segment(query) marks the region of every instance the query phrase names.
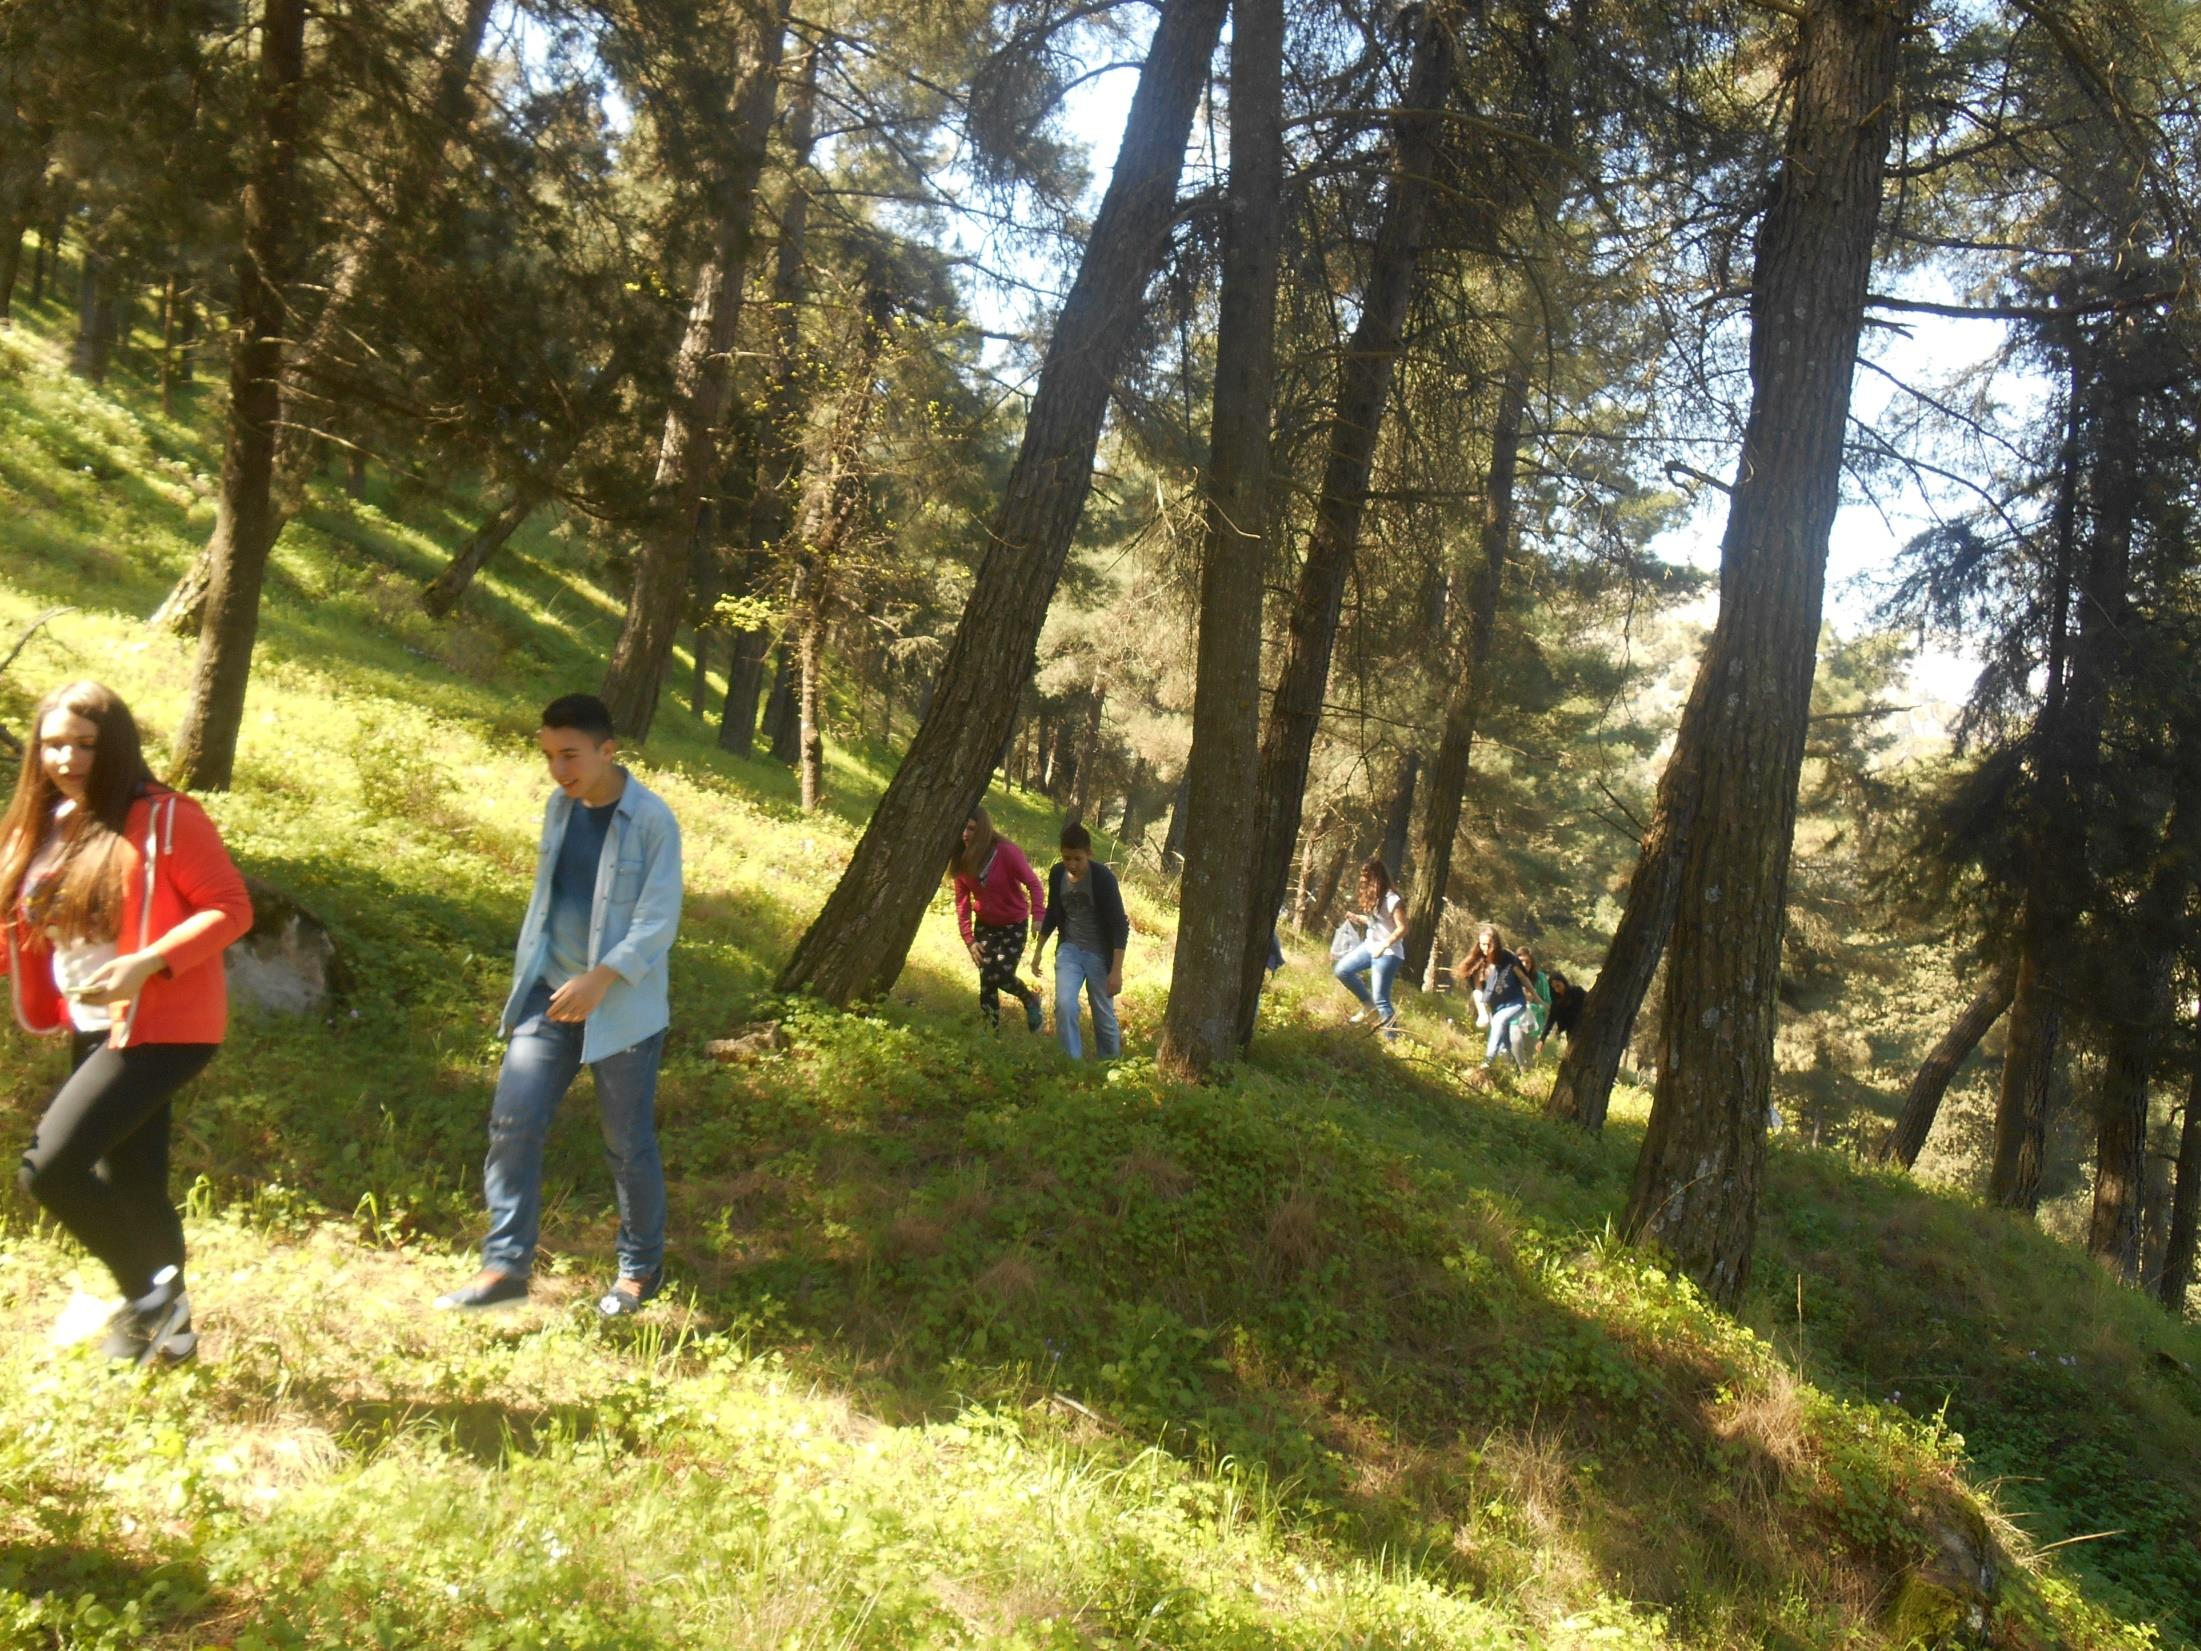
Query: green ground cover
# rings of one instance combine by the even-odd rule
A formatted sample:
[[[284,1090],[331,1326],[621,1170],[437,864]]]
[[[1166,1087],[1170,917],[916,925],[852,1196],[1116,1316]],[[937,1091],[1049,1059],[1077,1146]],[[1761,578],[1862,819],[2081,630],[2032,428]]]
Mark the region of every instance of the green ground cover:
[[[235,792],[208,801],[240,861],[330,924],[350,979],[325,1018],[243,1018],[180,1126],[204,1357],[165,1377],[118,1376],[44,1334],[90,1269],[14,1203],[0,1242],[0,1646],[1892,1646],[1935,1642],[1951,1625],[1925,1575],[1951,1543],[1992,1549],[2005,1575],[1985,1636],[1997,1646],[2185,1646],[2201,1637],[2201,1336],[2106,1282],[2077,1252],[1963,1197],[1776,1141],[1754,1286],[1738,1321],[1612,1237],[1646,1102],[1628,1090],[1601,1141],[1543,1122],[1528,1088],[1482,1086],[1441,999],[1408,1003],[1409,1040],[1388,1051],[1345,1029],[1318,958],[1297,954],[1268,997],[1257,1055],[1226,1082],[1187,1091],[1152,1071],[1172,922],[1161,892],[1135,884],[1125,1062],[1073,1070],[1019,1029],[981,1036],[944,895],[889,1000],[848,1016],[773,1001],[768,977],[836,876],[892,753],[835,743],[828,814],[802,817],[786,770],[717,752],[706,727],[669,702],[638,767],[683,819],[690,886],[662,1098],[676,1291],[639,1325],[600,1329],[586,1305],[608,1269],[612,1219],[584,1086],[552,1140],[543,1289],[519,1312],[453,1323],[424,1304],[468,1271],[494,1035],[544,787],[528,736],[544,699],[592,681],[616,624],[617,561],[599,541],[536,522],[447,627],[419,616],[412,594],[469,522],[425,488],[374,486],[363,503],[324,495],[279,548]],[[100,392],[61,375],[46,313],[0,342],[0,636],[70,604],[0,685],[0,722],[64,675],[101,675],[164,734],[180,708],[186,650],[139,624],[206,532],[213,462],[197,401],[163,420],[127,369]],[[21,1139],[61,1071],[53,1051],[7,1032],[0,1125]],[[723,1067],[702,1046],[765,1015],[784,1019],[788,1048]],[[1053,837],[1042,798],[995,797],[1003,827],[1035,850]]]

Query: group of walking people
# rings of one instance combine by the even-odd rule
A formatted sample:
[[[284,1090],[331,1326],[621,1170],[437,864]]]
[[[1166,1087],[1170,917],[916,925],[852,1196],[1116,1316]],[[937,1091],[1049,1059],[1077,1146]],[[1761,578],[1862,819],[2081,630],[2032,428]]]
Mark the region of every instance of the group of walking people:
[[[124,1299],[106,1324],[106,1355],[140,1365],[184,1361],[198,1346],[186,1287],[184,1232],[168,1186],[175,1095],[216,1057],[228,1023],[224,950],[252,927],[249,891],[205,811],[152,776],[130,708],[103,685],[78,681],[38,702],[14,797],[0,823],[0,919],[12,1007],[25,1030],[69,1040],[69,1073],[39,1120],[19,1165],[20,1187],[110,1271]],[[516,1302],[528,1296],[541,1216],[544,1143],[557,1108],[584,1064],[591,1070],[618,1207],[617,1272],[595,1304],[606,1319],[635,1314],[663,1285],[667,1197],[653,1109],[669,1013],[668,960],[682,908],[681,834],[670,808],[620,763],[609,711],[594,695],[565,695],[544,708],[537,740],[553,783],[501,1023],[507,1043],[491,1103],[483,1181],[489,1221],[478,1274],[434,1305],[457,1310]]]
[[[139,1365],[188,1359],[198,1346],[185,1279],[184,1231],[168,1187],[174,1098],[217,1055],[229,1018],[223,954],[254,922],[248,889],[204,809],[152,777],[134,715],[113,691],[88,680],[56,689],[37,704],[14,796],[0,823],[0,922],[12,1007],[25,1030],[69,1040],[69,1073],[41,1115],[19,1165],[20,1187],[110,1271],[124,1299],[106,1324],[105,1353]],[[506,1043],[489,1109],[483,1188],[489,1221],[477,1273],[434,1305],[464,1311],[523,1301],[529,1294],[541,1220],[544,1146],[557,1109],[584,1065],[591,1071],[619,1216],[616,1272],[595,1304],[605,1319],[635,1314],[663,1288],[667,1200],[654,1103],[669,1016],[668,964],[683,899],[680,829],[669,806],[621,763],[609,710],[597,696],[565,695],[543,708],[536,740],[552,782],[500,1026]],[[1041,996],[1015,973],[1031,933],[1034,977],[1053,938],[1056,1032],[1067,1055],[1081,1059],[1080,993],[1090,1007],[1096,1053],[1110,1059],[1122,1051],[1117,1014],[1129,928],[1119,885],[1080,824],[1065,825],[1044,890],[1028,859],[974,809],[952,864],[958,924],[980,976],[981,1012],[998,1025],[1000,992],[1017,997],[1034,1032],[1044,1023]]]
[[[187,1359],[198,1345],[185,1286],[184,1232],[168,1188],[175,1095],[215,1058],[228,1025],[224,951],[253,925],[249,890],[204,810],[151,775],[134,715],[113,691],[88,680],[58,689],[38,702],[13,799],[0,820],[0,927],[13,1010],[27,1031],[69,1040],[69,1073],[39,1119],[18,1170],[21,1187],[110,1271],[124,1299],[107,1324],[106,1353],[139,1364]],[[527,1298],[541,1222],[544,1144],[557,1109],[584,1065],[591,1070],[618,1211],[617,1270],[595,1305],[606,1319],[635,1314],[663,1288],[667,1202],[654,1102],[669,1016],[668,965],[683,899],[680,830],[669,806],[622,764],[608,708],[582,693],[546,705],[536,737],[552,783],[500,1024],[506,1043],[490,1105],[482,1187],[489,1221],[477,1274],[434,1305],[477,1310]],[[1121,888],[1080,823],[1065,824],[1044,885],[1026,855],[974,808],[948,866],[961,938],[977,970],[980,1012],[998,1028],[1002,992],[1017,999],[1034,1034],[1046,1022],[1042,993],[1017,975],[1028,943],[1036,981],[1052,938],[1055,1033],[1066,1055],[1082,1059],[1084,1013],[1101,1060],[1121,1054],[1120,997],[1129,929]],[[1582,993],[1485,928],[1458,977],[1473,992],[1493,1063],[1503,1051],[1523,1067],[1548,1030],[1570,1030]],[[1391,987],[1407,953],[1406,907],[1381,860],[1367,861],[1335,969],[1383,1036],[1397,1035]]]
[[[1588,995],[1560,972],[1543,970],[1531,949],[1508,950],[1494,925],[1480,928],[1474,946],[1452,970],[1455,986],[1469,993],[1476,1008],[1477,1025],[1487,1033],[1484,1067],[1489,1070],[1504,1055],[1518,1072],[1525,1071],[1548,1036],[1572,1033]],[[1332,940],[1333,973],[1361,1004],[1349,1018],[1352,1024],[1371,1024],[1387,1041],[1399,1035],[1392,987],[1406,959],[1409,923],[1404,900],[1381,857],[1370,857],[1362,865],[1354,904]]]

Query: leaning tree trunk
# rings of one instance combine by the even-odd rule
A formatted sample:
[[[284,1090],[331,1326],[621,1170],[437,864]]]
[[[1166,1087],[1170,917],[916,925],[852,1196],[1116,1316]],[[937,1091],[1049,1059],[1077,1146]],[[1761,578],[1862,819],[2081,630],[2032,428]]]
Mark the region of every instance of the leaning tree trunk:
[[[2072,419],[2058,504],[2058,611],[2052,650],[2067,627],[2063,613],[2079,476],[2080,410],[2091,402],[2094,433],[2084,467],[2094,506],[2067,675],[2052,656],[2041,722],[2041,761],[2027,843],[2030,866],[2021,930],[2022,956],[1998,1093],[1989,1184],[1990,1202],[2030,1214],[2037,1210],[2044,1171],[2051,1093],[2058,1059],[2063,1009],[2075,988],[2072,953],[2088,890],[2087,844],[2099,769],[2106,698],[2123,656],[2132,538],[2141,495],[2136,459],[2139,437],[2131,343],[2112,334],[2091,371],[2083,364],[2093,351],[2072,350]]]
[[[1493,640],[1504,567],[1513,538],[1518,457],[1528,391],[1527,371],[1518,351],[1505,372],[1493,421],[1481,529],[1466,610],[1463,644],[1451,662],[1439,746],[1426,778],[1409,848],[1418,873],[1409,891],[1407,957],[1403,973],[1413,980],[1429,980],[1437,924],[1443,908]]]
[[[1344,589],[1355,555],[1378,434],[1390,395],[1429,210],[1438,188],[1443,115],[1456,79],[1459,13],[1452,5],[1434,5],[1421,12],[1404,103],[1394,116],[1389,189],[1371,255],[1359,318],[1339,370],[1323,481],[1289,620],[1286,654],[1264,733],[1257,789],[1258,817],[1249,839],[1255,860],[1254,896],[1240,946],[1235,1032],[1241,1044],[1251,1037],[1271,932],[1269,920],[1289,882],[1312,749],[1323,706]]]
[[[1946,1090],[1961,1065],[2010,1006],[2016,990],[2015,959],[2005,959],[1988,982],[1977,991],[1955,1021],[1932,1048],[1911,1082],[1901,1114],[1879,1149],[1879,1160],[1913,1168],[1935,1121]]]
[[[508,502],[484,521],[455,552],[450,563],[422,589],[421,604],[430,615],[440,619],[450,616],[480,571],[543,501],[549,489],[542,482],[531,480],[517,487]]]
[[[230,785],[256,635],[262,583],[275,532],[271,492],[288,283],[292,271],[297,155],[301,130],[307,0],[264,0],[257,82],[261,138],[242,196],[237,318],[230,370],[230,404],[215,527],[209,546],[211,570],[206,608],[184,716],[175,739],[175,767],[179,783],[194,790],[224,790]]]
[[[1205,89],[1225,7],[1224,0],[1166,0],[1141,73],[1115,168],[1045,356],[1020,447],[959,630],[942,666],[932,708],[875,810],[846,872],[778,978],[780,991],[807,990],[838,1003],[885,992],[899,972],[959,828],[979,801],[1003,747],[1075,526],[1091,487],[1094,454],[1108,398],[1175,217],[1178,179],[1196,105]]]
[[[348,337],[374,249],[398,213],[415,209],[464,129],[472,79],[494,0],[463,0],[456,35],[438,65],[427,117],[429,137],[417,146],[397,178],[369,191],[336,247],[322,305],[311,328],[285,352],[271,485],[270,545],[303,504],[306,486],[316,463],[321,420],[307,416],[306,405],[316,394],[308,387],[327,370]],[[156,627],[187,636],[200,627],[213,576],[211,542],[200,554],[147,621]]]
[[[1205,513],[1192,742],[1185,781],[1186,857],[1171,986],[1157,1058],[1163,1073],[1191,1081],[1231,1055],[1236,1022],[1243,935],[1255,924],[1253,864],[1241,849],[1256,820],[1253,805],[1259,760],[1259,702],[1263,596],[1269,550],[1269,453],[1283,192],[1281,127],[1283,14],[1281,0],[1233,0],[1229,104],[1230,154]]]
[[[786,572],[780,553],[793,521],[807,455],[806,424],[811,384],[800,336],[800,320],[808,289],[807,232],[811,187],[807,172],[815,141],[815,116],[820,45],[811,45],[794,88],[787,123],[790,154],[786,195],[781,207],[769,316],[774,355],[754,448],[754,479],[744,523],[747,535],[734,572],[739,595],[757,598],[775,587]],[[747,757],[753,750],[757,703],[771,634],[761,626],[735,629],[727,695],[719,736],[719,746]]]
[[[1658,1086],[1625,1217],[1630,1236],[1663,1244],[1715,1302],[1732,1307],[1747,1281],[1754,1239],[1771,1078],[1789,862],[1821,614],[1829,533],[1837,504],[1850,395],[1886,165],[1901,38],[1910,18],[1911,0],[1826,0],[1805,10],[1795,44],[1791,121],[1781,170],[1758,235],[1751,298],[1752,399],[1722,550],[1722,592],[1717,626],[1688,712],[1700,722],[1703,771],[1698,819],[1682,851],[1680,907],[1692,920],[1676,928],[1669,953]]]
[[[1410,833],[1415,812],[1414,805],[1421,769],[1420,753],[1410,750],[1401,757],[1386,813],[1383,832],[1379,842],[1378,853],[1395,883],[1407,880],[1406,864]]]
[[[766,156],[786,27],[786,0],[762,19],[760,54],[732,112],[728,154],[722,159],[715,192],[713,249],[697,276],[688,321],[673,366],[673,388],[624,622],[607,666],[601,692],[620,734],[635,740],[647,738],[688,589],[690,535],[715,466],[743,278],[752,245],[757,187]]]
[[[2197,1247],[2201,1247],[2201,1019],[2197,1019],[2194,1044],[2196,1053],[2184,1109],[2169,1230],[2157,1292],[2161,1304],[2175,1315],[2182,1315],[2196,1269]]]

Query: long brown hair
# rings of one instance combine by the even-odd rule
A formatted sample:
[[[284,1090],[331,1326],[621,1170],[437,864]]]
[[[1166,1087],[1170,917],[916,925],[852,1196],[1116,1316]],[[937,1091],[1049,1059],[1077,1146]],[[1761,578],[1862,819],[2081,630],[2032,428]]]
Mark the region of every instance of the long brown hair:
[[[1394,892],[1395,886],[1384,862],[1380,857],[1371,857],[1364,861],[1360,871],[1360,881],[1364,885],[1372,881],[1379,886],[1374,909],[1380,917],[1389,896]]]
[[[31,864],[52,826],[54,811],[65,797],[44,770],[42,735],[47,717],[60,710],[83,718],[95,725],[99,737],[83,804],[62,823],[62,858],[49,892],[41,896],[35,920],[71,938],[105,938],[113,933],[120,918],[121,892],[117,854],[132,803],[150,780],[137,723],[124,702],[102,684],[82,680],[53,690],[35,706],[15,794],[0,824],[0,912],[13,913]]]
[[[988,811],[982,806],[976,806],[969,812],[968,820],[976,821],[981,829],[977,840],[967,845],[959,841],[950,861],[950,872],[977,882],[999,838]]]

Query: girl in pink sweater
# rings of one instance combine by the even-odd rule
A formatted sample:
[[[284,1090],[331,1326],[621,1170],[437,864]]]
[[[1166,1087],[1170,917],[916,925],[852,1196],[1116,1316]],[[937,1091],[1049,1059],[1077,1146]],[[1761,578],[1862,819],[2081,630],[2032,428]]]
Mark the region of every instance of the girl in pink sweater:
[[[1001,991],[1009,992],[1023,1002],[1028,1030],[1037,1033],[1044,1024],[1039,991],[1021,984],[1015,972],[1031,933],[1044,911],[1045,892],[1028,859],[1017,846],[998,835],[985,808],[974,809],[963,830],[961,846],[950,865],[961,937],[979,972],[979,1005],[989,1026],[998,1029]]]

